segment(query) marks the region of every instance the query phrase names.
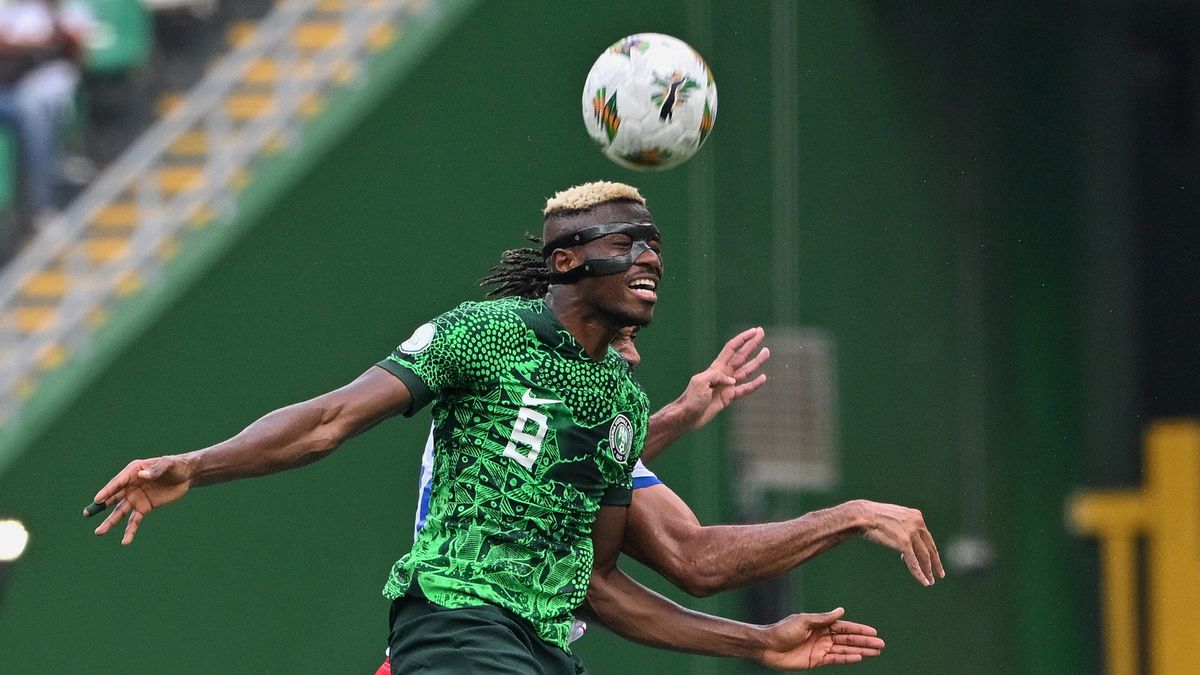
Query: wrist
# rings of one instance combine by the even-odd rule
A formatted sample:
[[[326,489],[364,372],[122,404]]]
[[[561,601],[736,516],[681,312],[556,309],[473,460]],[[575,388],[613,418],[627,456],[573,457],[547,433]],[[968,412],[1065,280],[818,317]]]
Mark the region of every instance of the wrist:
[[[840,505],[839,508],[844,508],[848,522],[848,528],[861,534],[865,533],[868,530],[874,525],[874,520],[870,506],[871,502],[864,499],[855,499]]]
[[[199,450],[176,455],[174,457],[179,467],[179,470],[182,474],[182,482],[189,487],[197,487],[205,485],[204,474],[203,451]]]
[[[746,647],[743,654],[737,656],[743,658],[757,662],[763,665],[769,665],[767,662],[768,654],[780,651],[781,647],[779,639],[775,636],[771,625],[765,625],[747,624],[747,634],[744,639]]]
[[[670,436],[679,436],[694,429],[697,415],[689,415],[682,397],[663,407],[652,415],[652,420],[656,430]]]
[[[695,431],[703,426],[701,422],[703,415],[703,409],[689,404],[687,391],[669,405],[672,423],[683,433],[689,433]]]

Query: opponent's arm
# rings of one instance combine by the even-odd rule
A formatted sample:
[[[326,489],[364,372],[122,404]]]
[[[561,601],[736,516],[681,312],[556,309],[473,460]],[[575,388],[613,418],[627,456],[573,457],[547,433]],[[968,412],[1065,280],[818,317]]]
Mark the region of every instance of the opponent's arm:
[[[719,412],[733,401],[758,389],[766,380],[766,374],[754,374],[770,357],[770,349],[764,348],[756,352],[764,337],[763,328],[757,327],[742,332],[730,339],[707,369],[693,376],[681,396],[651,416],[642,461],[649,461],[686,433],[704,426]]]
[[[398,378],[378,367],[373,367],[349,384],[310,400],[278,409],[264,416],[230,439],[203,449],[187,453],[133,461],[106,484],[94,497],[95,504],[118,505],[95,531],[97,535],[105,534],[125,517],[130,516],[121,542],[126,545],[133,540],[141,520],[152,510],[178,500],[192,487],[275,473],[309,464],[326,456],[346,440],[389,417],[407,410],[412,400],[409,390]]]
[[[782,522],[740,525],[702,526],[687,504],[666,485],[660,484],[635,490],[624,538],[623,552],[652,568],[692,596],[702,597],[775,577],[846,540],[858,536],[900,552],[914,579],[927,586],[945,575],[936,545],[918,510],[859,499]]]
[[[595,560],[587,597],[591,612],[610,629],[625,638],[651,646],[708,655],[747,658],[773,668],[798,670],[831,664],[856,662],[867,656],[877,656],[884,645],[870,626],[839,620],[844,611],[840,609],[821,614],[796,614],[768,626],[737,622],[686,609],[638,584],[622,572],[616,565],[625,528],[626,507],[603,506],[592,529]]]

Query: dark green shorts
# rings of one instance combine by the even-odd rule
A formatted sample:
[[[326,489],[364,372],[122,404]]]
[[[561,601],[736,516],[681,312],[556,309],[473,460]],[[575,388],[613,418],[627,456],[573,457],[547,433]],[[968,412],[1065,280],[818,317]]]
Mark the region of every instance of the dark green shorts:
[[[429,602],[422,596],[396,598],[391,605],[391,631],[389,637],[391,672],[395,675],[425,674],[468,675],[472,674],[583,675],[587,672],[578,658],[539,638],[530,624],[508,611],[491,605],[451,610]]]

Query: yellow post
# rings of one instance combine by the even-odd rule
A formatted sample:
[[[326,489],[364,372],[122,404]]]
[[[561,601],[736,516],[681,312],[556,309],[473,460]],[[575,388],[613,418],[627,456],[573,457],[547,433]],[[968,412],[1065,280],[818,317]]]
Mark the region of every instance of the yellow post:
[[[1081,534],[1090,534],[1100,537],[1100,564],[1102,573],[1103,629],[1102,640],[1104,645],[1109,675],[1135,675],[1140,671],[1137,667],[1137,629],[1139,614],[1136,574],[1136,539],[1145,519],[1142,499],[1136,492],[1129,490],[1098,490],[1078,495],[1073,499],[1069,509],[1069,516],[1072,523]]]
[[[1132,536],[1107,537],[1102,543],[1101,550],[1103,557],[1104,581],[1109,591],[1105,596],[1104,612],[1108,618],[1109,634],[1105,636],[1110,675],[1136,675],[1136,642],[1139,607],[1137,591],[1134,581],[1136,572],[1135,541]]]
[[[1136,577],[1135,541],[1140,534],[1148,541],[1148,591],[1146,654],[1152,673],[1163,675],[1191,673],[1195,670],[1194,655],[1200,647],[1200,423],[1188,420],[1154,423],[1145,437],[1145,487],[1141,490],[1095,490],[1074,496],[1068,507],[1069,522],[1081,533],[1100,537],[1104,612],[1104,640],[1109,674],[1132,675],[1137,672],[1137,630],[1139,614]]]
[[[1151,502],[1152,530],[1149,534],[1149,602],[1151,609],[1148,621],[1151,672],[1163,675],[1196,672],[1196,654],[1200,646],[1200,543],[1200,425],[1184,422],[1154,424],[1147,440],[1146,493]]]

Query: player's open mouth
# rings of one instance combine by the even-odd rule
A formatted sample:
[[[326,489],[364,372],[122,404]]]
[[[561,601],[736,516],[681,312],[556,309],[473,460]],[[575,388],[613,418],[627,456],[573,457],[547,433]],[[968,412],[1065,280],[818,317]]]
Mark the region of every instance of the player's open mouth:
[[[654,278],[642,277],[629,282],[628,287],[632,290],[635,295],[644,300],[654,303],[657,299],[657,282]]]

